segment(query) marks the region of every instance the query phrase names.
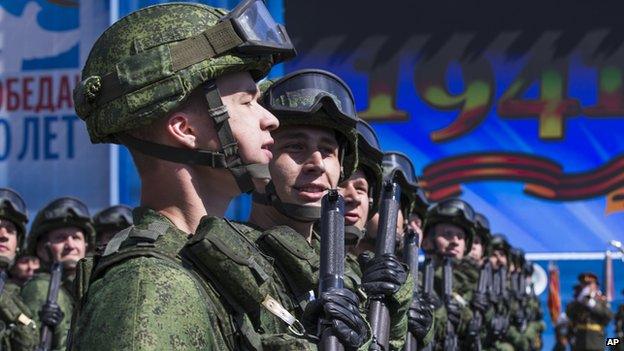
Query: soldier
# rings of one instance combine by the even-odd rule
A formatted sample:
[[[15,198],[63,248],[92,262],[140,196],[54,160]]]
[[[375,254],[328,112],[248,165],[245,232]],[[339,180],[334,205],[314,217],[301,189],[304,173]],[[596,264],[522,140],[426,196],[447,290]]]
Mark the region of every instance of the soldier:
[[[258,237],[257,231],[248,229],[248,235],[255,238],[263,251],[277,260],[291,263],[277,265],[289,283],[290,292],[301,309],[313,312],[317,304],[306,303],[317,289],[320,247],[319,236],[314,227],[320,216],[320,204],[325,191],[337,187],[339,180],[347,179],[354,171],[358,156],[355,108],[351,92],[344,82],[329,72],[318,70],[302,70],[290,74],[274,82],[266,91],[263,97],[263,104],[279,118],[281,127],[275,132],[274,157],[269,165],[270,181],[254,194],[254,202],[249,220],[250,226],[264,230],[275,228]],[[345,286],[349,289],[336,294],[349,310],[356,310],[360,300],[353,292],[357,291],[360,280],[347,264]],[[352,206],[361,200],[347,199],[347,224],[353,224],[367,218],[366,209]],[[368,329],[359,313],[349,317],[354,325],[361,325],[360,330],[354,330],[358,343],[348,342],[351,349],[367,338]],[[358,186],[368,206],[368,183],[364,177],[348,187]],[[308,323],[315,330],[314,322]]]
[[[17,285],[21,287],[29,280],[33,277],[35,273],[40,267],[40,261],[38,257],[25,254],[25,247],[24,250],[20,250],[16,257],[14,265],[10,269],[11,281]]]
[[[122,205],[117,205],[105,209],[96,214],[93,218],[93,222],[96,233],[95,248],[95,252],[99,254],[103,253],[106,246],[112,237],[118,232],[125,229],[133,224],[132,211],[129,207]]]
[[[488,342],[493,350],[513,351],[514,349],[508,339],[509,321],[509,301],[508,284],[507,280],[503,281],[509,267],[511,246],[504,235],[500,234],[493,234],[491,241],[491,254],[489,258],[494,273],[490,297],[490,302],[494,307],[494,314],[487,328],[487,334]]]
[[[22,287],[21,294],[24,301],[31,311],[40,311],[39,316],[35,316],[35,321],[47,324],[54,330],[52,345],[52,349],[63,349],[66,345],[66,338],[69,327],[74,306],[76,302],[73,285],[78,261],[85,257],[88,247],[93,247],[94,231],[89,212],[85,204],[75,198],[64,197],[53,200],[38,212],[33,222],[28,239],[27,254],[32,255],[37,254],[42,264],[35,276]],[[62,286],[56,304],[48,305],[46,301],[51,279],[50,268],[54,262],[61,262],[63,266]],[[60,318],[44,318],[43,315],[60,316]]]
[[[36,323],[31,319],[32,315],[30,310],[24,303],[19,295],[20,287],[8,280],[7,270],[12,265],[21,243],[25,237],[26,224],[28,220],[26,207],[21,197],[11,189],[0,188],[0,350],[32,350],[37,344],[37,336]]]
[[[624,303],[619,305],[619,307],[614,319],[615,326],[615,330],[616,334],[620,341],[616,348],[616,351],[624,351]],[[624,290],[621,291],[622,295],[624,295]]]
[[[435,292],[439,301],[432,302],[436,306],[435,315],[435,350],[453,349],[457,350],[460,345],[456,344],[458,340],[467,340],[468,323],[472,318],[472,313],[469,306],[475,286],[462,270],[458,269],[463,258],[470,252],[475,233],[474,210],[465,202],[459,199],[450,199],[437,203],[428,210],[424,231],[425,235],[425,241],[429,241],[428,248],[434,250],[430,254],[437,265],[435,276]],[[452,291],[450,296],[444,296],[445,286],[442,263],[447,260],[451,260],[453,269],[452,282]]]
[[[570,344],[573,351],[590,350],[604,350],[605,334],[604,328],[610,322],[613,315],[609,308],[606,298],[599,289],[597,276],[593,273],[589,272],[583,272],[578,277],[579,285],[574,297],[576,299],[569,303],[566,308],[566,313],[570,321]]]
[[[265,76],[272,65],[294,55],[294,50],[283,27],[274,23],[262,1],[246,0],[230,12],[194,4],[163,4],[142,9],[114,23],[95,43],[83,72],[83,81],[75,92],[78,115],[85,119],[93,142],[117,141],[129,147],[141,178],[141,206],[133,211],[134,226],[120,232],[110,241],[92,273],[74,329],[75,349],[201,349],[230,350],[271,348],[301,349],[306,347],[301,330],[294,325],[295,318],[279,303],[289,300],[278,291],[274,268],[248,238],[243,237],[237,226],[222,218],[231,199],[253,188],[252,172],[271,159],[272,132],[278,125],[278,120],[258,103],[259,92],[255,82]],[[331,301],[320,306],[331,310]]]

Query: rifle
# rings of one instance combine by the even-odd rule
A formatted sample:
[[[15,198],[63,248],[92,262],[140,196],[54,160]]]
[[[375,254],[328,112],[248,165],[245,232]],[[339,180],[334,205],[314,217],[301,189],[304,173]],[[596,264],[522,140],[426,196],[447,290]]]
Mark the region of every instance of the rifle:
[[[453,282],[453,272],[452,261],[450,257],[444,257],[443,276],[443,298],[448,311],[449,311],[453,296],[452,286]],[[457,350],[458,344],[458,340],[454,325],[447,316],[446,329],[446,333],[444,343],[444,351],[453,351]]]
[[[434,292],[433,293],[434,283],[434,264],[432,258],[426,258],[424,263],[423,290],[423,297],[428,301],[432,301]],[[430,342],[430,343],[422,347],[420,351],[432,351],[433,349],[434,342]]]
[[[44,306],[52,304],[57,304],[58,297],[61,286],[63,271],[63,266],[61,262],[55,260],[52,264],[50,270],[51,277],[48,289],[47,298]],[[47,351],[52,348],[53,334],[54,330],[49,326],[44,323],[41,323],[40,341],[36,351]],[[46,246],[48,253],[48,257],[52,260],[53,255],[49,244]]]
[[[481,311],[475,310],[474,317],[470,322],[469,331],[471,335],[472,339],[472,349],[474,350],[481,351],[482,349],[481,339],[479,333],[483,323],[483,316]],[[478,283],[476,293],[487,297],[488,290],[490,283],[491,267],[489,263],[490,262],[486,262],[481,269],[479,274]]]
[[[507,331],[509,321],[508,320],[508,316],[505,315],[502,305],[508,304],[507,277],[507,271],[505,265],[497,270],[493,277],[492,292],[494,299],[496,312],[492,322],[492,333],[494,337],[498,339],[504,337]]]
[[[397,182],[392,180],[386,180],[384,184],[382,191],[379,222],[379,227],[376,241],[375,254],[376,257],[395,252],[396,240],[397,219],[400,208],[400,201],[401,189]],[[370,350],[389,350],[389,337],[390,315],[383,296],[370,296],[371,299],[368,317],[371,327],[373,340],[371,344]]]
[[[405,260],[409,266],[410,272],[414,280],[414,297],[418,292],[419,288],[418,283],[418,252],[419,248],[418,243],[419,238],[417,233],[412,230],[408,230],[404,238],[405,243],[404,248],[404,254]],[[411,332],[406,335],[406,341],[404,349],[406,351],[417,351],[417,340]]]
[[[343,281],[345,257],[344,238],[344,200],[336,189],[332,189],[322,198],[321,219],[321,226],[319,284],[319,290],[321,294],[333,288],[343,288]],[[343,351],[344,347],[334,333],[331,328],[320,329],[324,324],[321,320],[319,323],[319,330],[321,334],[321,339],[319,343],[319,350],[332,351]]]
[[[5,270],[0,270],[0,293],[1,295],[3,291],[7,280],[8,278],[8,276]]]

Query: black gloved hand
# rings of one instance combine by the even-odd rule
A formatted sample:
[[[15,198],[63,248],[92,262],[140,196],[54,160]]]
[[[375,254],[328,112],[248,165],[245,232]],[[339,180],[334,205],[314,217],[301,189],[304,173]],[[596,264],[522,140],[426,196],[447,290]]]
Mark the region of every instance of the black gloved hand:
[[[489,306],[489,300],[486,294],[479,293],[475,293],[473,297],[472,304],[473,307],[477,310],[482,313],[486,312]]]
[[[433,312],[429,304],[420,294],[416,294],[413,299],[408,312],[408,329],[416,338],[420,342],[422,342],[427,333],[430,328],[433,321]]]
[[[320,298],[308,304],[306,307],[303,318],[306,329],[312,331],[318,336],[323,330],[318,330],[319,319],[323,327],[331,327],[334,333],[345,347],[347,349],[356,349],[366,342],[368,338],[368,329],[366,323],[360,314],[358,309],[359,303],[357,295],[345,288],[335,288],[321,294]]]
[[[369,295],[391,295],[397,292],[407,279],[407,272],[404,266],[394,254],[385,254],[378,257],[375,257],[369,261],[363,273],[362,280],[362,289]]]
[[[491,327],[492,333],[495,338],[499,339],[503,337],[507,334],[507,332],[509,325],[509,321],[507,317],[503,315],[495,315],[492,319],[491,323]]]
[[[47,303],[42,306],[42,308],[39,312],[39,317],[42,323],[54,328],[63,320],[64,314],[59,305],[55,303]]]
[[[461,318],[461,307],[459,303],[454,299],[450,299],[452,300],[446,305],[447,317],[453,324],[453,325],[458,326]]]

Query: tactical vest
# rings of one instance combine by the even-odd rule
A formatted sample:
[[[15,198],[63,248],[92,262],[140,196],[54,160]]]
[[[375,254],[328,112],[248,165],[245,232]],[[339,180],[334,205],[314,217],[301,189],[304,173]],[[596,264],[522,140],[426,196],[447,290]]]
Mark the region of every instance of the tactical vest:
[[[225,219],[205,216],[201,221],[196,232],[180,251],[174,255],[157,248],[154,244],[158,238],[166,232],[170,225],[165,222],[156,222],[149,224],[147,229],[142,229],[132,226],[118,233],[108,244],[102,256],[80,262],[76,284],[76,293],[81,301],[77,310],[81,308],[87,295],[89,284],[103,276],[108,269],[126,260],[138,257],[151,257],[165,260],[182,266],[196,278],[204,289],[208,289],[206,281],[226,300],[228,306],[232,311],[232,318],[216,315],[224,324],[233,324],[233,328],[239,335],[239,341],[244,349],[262,350],[264,345],[270,345],[275,340],[264,339],[263,333],[271,334],[287,330],[298,338],[305,333],[301,324],[272,296],[276,294],[273,278],[276,274],[270,262],[249,239],[244,236],[232,223]]]

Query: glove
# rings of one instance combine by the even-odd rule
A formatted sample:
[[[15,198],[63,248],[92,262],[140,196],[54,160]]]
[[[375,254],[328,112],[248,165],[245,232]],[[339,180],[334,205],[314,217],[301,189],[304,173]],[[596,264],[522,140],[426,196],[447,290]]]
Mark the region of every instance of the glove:
[[[480,293],[475,293],[473,297],[472,304],[473,307],[478,311],[482,313],[486,312],[489,306],[489,300],[487,296],[487,295]]]
[[[360,314],[358,309],[359,303],[357,296],[349,290],[344,288],[335,288],[321,294],[320,298],[308,304],[304,312],[303,320],[305,327],[320,336],[322,330],[318,330],[319,319],[322,325],[330,327],[346,349],[357,349],[367,341],[368,337],[368,328],[366,323]]]
[[[454,324],[452,325],[458,326],[461,318],[461,307],[459,303],[454,299],[452,299],[446,306],[447,314],[447,318]]]
[[[64,319],[64,314],[61,309],[59,305],[55,303],[47,303],[42,306],[42,308],[39,312],[39,317],[42,323],[46,324],[52,328],[54,328]]]
[[[408,330],[416,337],[418,341],[422,342],[431,326],[433,321],[433,313],[427,301],[419,294],[416,294],[413,299],[408,312]]]
[[[367,262],[368,263],[362,277],[362,289],[369,295],[391,295],[397,292],[407,279],[407,273],[405,268],[394,254],[385,254],[374,258]]]
[[[507,317],[503,315],[495,315],[492,319],[491,323],[492,325],[492,334],[498,339],[499,339],[505,336],[507,332],[507,330],[509,326],[509,322]]]

